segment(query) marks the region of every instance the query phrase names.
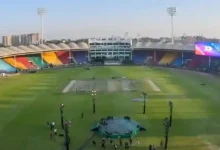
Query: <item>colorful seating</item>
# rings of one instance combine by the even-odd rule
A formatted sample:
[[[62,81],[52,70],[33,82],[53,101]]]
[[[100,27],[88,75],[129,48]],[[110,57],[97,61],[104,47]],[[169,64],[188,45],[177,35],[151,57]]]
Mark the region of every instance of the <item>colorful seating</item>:
[[[2,59],[0,59],[0,69],[6,72],[15,72],[16,70],[16,69],[7,63]]]
[[[58,65],[62,65],[63,64],[58,58],[54,52],[43,52],[42,55],[43,55],[43,59],[49,64]]]
[[[32,69],[37,67],[35,66],[31,63],[30,62],[27,57],[23,56],[17,56],[16,58],[16,62],[19,62],[29,69]]]
[[[43,60],[42,60],[40,55],[30,55],[26,57],[28,58],[31,63],[32,61],[32,65],[33,64],[36,66],[43,67],[47,66],[47,63]]]
[[[69,62],[69,51],[60,51],[56,52],[56,55],[60,61],[64,64],[68,64]]]
[[[177,58],[172,64],[172,65],[178,66],[181,66],[183,62],[183,61],[182,57]]]
[[[178,56],[178,53],[176,52],[166,52],[164,56],[162,58],[158,63],[162,65],[169,64],[173,62]]]
[[[141,50],[136,50],[134,51],[133,52],[132,59],[135,64],[143,64],[145,60],[147,57],[147,51]]]
[[[84,51],[75,51],[71,54],[73,54],[73,58],[74,57],[76,62],[79,63],[83,63],[88,61],[88,52]]]
[[[194,69],[200,67],[200,65],[206,62],[207,62],[208,58],[207,56],[195,56],[189,64],[188,66],[190,69]]]
[[[9,58],[4,58],[5,63],[6,62],[15,68],[21,69],[22,70],[29,69],[21,63],[16,61],[13,57],[7,57]]]

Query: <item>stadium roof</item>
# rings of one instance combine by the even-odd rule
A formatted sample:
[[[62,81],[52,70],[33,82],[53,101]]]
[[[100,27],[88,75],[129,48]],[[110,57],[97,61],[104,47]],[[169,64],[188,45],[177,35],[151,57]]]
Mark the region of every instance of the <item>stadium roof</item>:
[[[185,45],[180,43],[171,44],[173,43],[164,43],[160,42],[156,43],[146,42],[135,42],[137,43],[133,43],[133,45],[132,45],[134,49],[156,49],[171,50],[176,50],[183,51],[181,50],[188,51],[194,51],[194,49],[195,49],[193,44],[189,44]]]
[[[87,43],[83,42],[78,43],[78,44],[72,42],[68,44],[62,43],[55,45],[57,44],[48,44],[50,45],[41,44],[36,46],[34,45],[25,46],[21,45],[17,47],[12,46],[10,47],[5,48],[1,47],[0,50],[0,57],[5,57],[15,55],[21,55],[31,53],[38,53],[48,51],[67,50],[87,50],[89,49],[89,45]],[[184,45],[180,43],[175,43],[175,44],[159,42],[158,43],[146,42],[133,42],[133,44],[132,46],[134,50],[142,49],[142,50],[146,49],[150,49],[155,50],[153,49],[168,50],[174,50],[183,51],[181,50],[188,51],[194,51],[194,44]]]
[[[68,44],[68,45],[64,43],[57,44],[48,44],[50,45],[41,44],[36,46],[34,45],[25,46],[21,45],[17,47],[12,46],[8,47],[0,47],[0,57],[5,57],[15,55],[21,55],[29,53],[38,53],[46,51],[50,51],[65,50],[87,50],[89,47],[87,43],[83,42],[82,42],[78,44],[72,42]]]

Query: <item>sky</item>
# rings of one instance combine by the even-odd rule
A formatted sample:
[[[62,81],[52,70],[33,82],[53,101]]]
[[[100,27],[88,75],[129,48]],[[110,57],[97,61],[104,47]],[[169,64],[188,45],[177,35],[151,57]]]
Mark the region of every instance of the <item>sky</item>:
[[[139,33],[141,37],[151,36],[150,37],[171,37],[171,17],[168,16],[166,8],[172,6],[177,8],[177,13],[174,19],[174,36],[182,36],[183,34],[190,35],[202,35],[208,37],[213,37],[220,38],[220,8],[219,10],[220,0],[12,0],[14,1],[6,0],[0,0],[1,3],[0,8],[0,15],[1,19],[0,24],[0,36],[5,35],[12,35],[36,32],[40,32],[40,18],[37,14],[37,8],[44,8],[48,11],[44,17],[44,35],[45,39],[57,39],[66,38],[75,39],[93,37],[123,36],[127,31],[129,37],[136,37]]]

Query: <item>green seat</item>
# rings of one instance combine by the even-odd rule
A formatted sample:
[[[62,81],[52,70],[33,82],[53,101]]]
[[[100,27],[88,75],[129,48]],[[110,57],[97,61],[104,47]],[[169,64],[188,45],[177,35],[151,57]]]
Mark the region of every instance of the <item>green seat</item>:
[[[35,56],[37,55],[33,56],[28,56],[27,58],[31,61],[36,65],[40,67],[46,67],[47,65],[47,64],[43,59],[43,62],[40,56]]]

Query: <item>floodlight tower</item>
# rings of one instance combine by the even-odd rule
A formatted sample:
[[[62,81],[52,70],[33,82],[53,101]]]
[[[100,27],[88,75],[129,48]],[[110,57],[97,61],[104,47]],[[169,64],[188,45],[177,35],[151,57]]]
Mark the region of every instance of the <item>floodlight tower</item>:
[[[63,102],[60,106],[60,110],[61,118],[61,124],[63,130],[64,128],[64,118],[63,114],[64,104]]]
[[[94,115],[96,111],[96,105],[95,107],[96,102],[95,104],[96,98],[96,91],[92,91],[92,95],[93,107],[93,111]]]
[[[146,112],[146,104],[147,92],[142,92],[143,98],[144,96],[143,107],[143,114],[147,113]]]
[[[42,45],[43,43],[44,38],[43,31],[44,33],[43,26],[43,17],[44,17],[46,13],[46,9],[44,8],[39,8],[37,9],[37,13],[40,17],[41,21],[41,34],[40,32],[41,36],[40,41]]]
[[[169,118],[170,124],[170,128],[172,124],[172,120],[173,116],[172,118],[173,114],[173,104],[170,100],[169,102],[170,112],[170,120]]]
[[[164,123],[163,123],[165,131],[165,142],[164,149],[167,150],[168,146],[169,130],[170,126],[170,122],[168,118],[167,117],[164,119]]]
[[[174,44],[174,40],[173,29],[173,18],[176,14],[176,7],[168,7],[167,10],[168,15],[171,17],[171,34],[172,44]]]

